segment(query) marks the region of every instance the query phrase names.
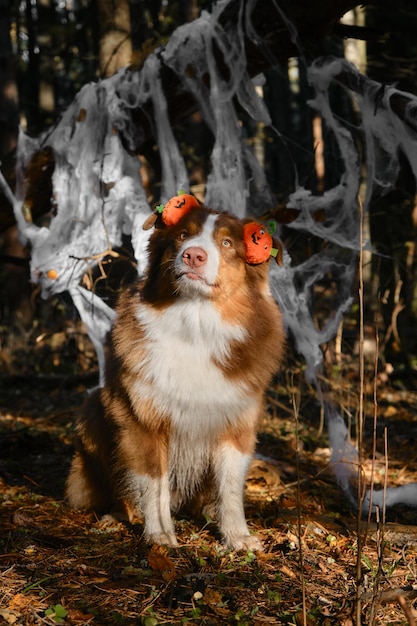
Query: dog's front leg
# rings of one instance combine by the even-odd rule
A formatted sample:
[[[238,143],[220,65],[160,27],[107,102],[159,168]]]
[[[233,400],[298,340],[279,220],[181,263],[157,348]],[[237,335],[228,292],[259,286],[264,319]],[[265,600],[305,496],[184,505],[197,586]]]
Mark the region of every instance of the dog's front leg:
[[[229,548],[237,550],[262,550],[262,544],[256,536],[250,535],[245,518],[243,500],[245,479],[252,456],[241,452],[231,443],[222,443],[217,449],[214,455],[214,469],[217,492],[217,511],[220,530],[225,543]]]
[[[170,507],[170,491],[169,482],[167,474],[163,474],[159,477],[153,477],[146,475],[136,475],[131,478],[131,486],[134,493],[134,499],[138,504],[144,516],[144,533],[146,541],[150,543],[155,543],[174,547],[178,545],[171,516]]]
[[[129,428],[120,429],[118,455],[116,463],[116,475],[124,474],[122,489],[129,505],[132,510],[140,510],[144,518],[144,533],[146,541],[153,543],[178,546],[170,511],[170,487],[168,473],[168,438],[159,432],[145,427],[138,418],[130,421]]]

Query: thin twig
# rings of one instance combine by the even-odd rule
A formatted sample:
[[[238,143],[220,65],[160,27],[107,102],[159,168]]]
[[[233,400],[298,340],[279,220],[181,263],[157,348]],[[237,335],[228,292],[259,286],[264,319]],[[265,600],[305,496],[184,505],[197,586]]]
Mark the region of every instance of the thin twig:
[[[400,595],[401,596],[398,596],[397,600],[403,611],[408,621],[409,626],[416,626],[416,622],[412,608],[404,597]]]
[[[357,498],[358,502],[357,515],[357,545],[356,580],[357,584],[356,591],[356,626],[361,626],[361,598],[362,576],[362,568],[361,564],[362,554],[361,513],[363,496],[362,479],[362,474],[361,470],[362,464],[363,431],[364,413],[364,369],[365,365],[364,360],[364,312],[363,297],[364,293],[363,274],[363,205],[360,197],[358,197],[359,219],[359,325],[359,374],[360,378],[358,422],[357,433],[358,457],[358,465]]]
[[[373,447],[372,451],[371,470],[370,495],[368,515],[368,523],[370,523],[372,512],[372,501],[374,485],[374,480],[376,456],[377,438],[377,415],[378,411],[377,394],[377,378],[378,368],[379,346],[379,339],[378,330],[376,326],[375,339],[375,346],[374,369],[373,398],[373,438],[372,442]]]
[[[307,626],[306,595],[304,572],[304,564],[302,542],[301,511],[301,492],[300,485],[299,448],[299,411],[300,397],[296,401],[295,393],[292,391],[292,400],[296,429],[296,461],[297,483],[297,526],[299,549],[299,555],[300,575],[302,590],[303,626]],[[294,384],[290,385],[294,390]]]
[[[368,523],[366,531],[367,533],[372,511],[372,497],[374,485],[374,476],[376,456],[377,438],[377,416],[378,412],[377,391],[378,358],[379,356],[379,338],[377,325],[376,324],[375,341],[374,376],[373,393],[373,445],[370,492],[368,517],[367,519]],[[378,558],[378,569],[374,580],[373,599],[370,615],[370,626],[375,623],[376,615],[377,598],[379,594],[381,577],[382,573],[384,541],[385,507],[385,495],[386,491],[384,489],[384,496],[382,518],[382,526],[380,522],[379,509],[376,510],[377,520],[377,539],[376,543]],[[387,454],[385,458],[387,463]]]

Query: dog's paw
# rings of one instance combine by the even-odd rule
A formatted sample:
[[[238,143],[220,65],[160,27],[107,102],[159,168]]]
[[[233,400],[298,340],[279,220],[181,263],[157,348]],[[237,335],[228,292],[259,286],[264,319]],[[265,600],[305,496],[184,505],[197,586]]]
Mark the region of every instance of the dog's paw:
[[[147,542],[151,544],[156,544],[163,545],[171,547],[178,547],[178,542],[174,533],[160,532],[162,533],[155,533],[147,534],[146,537]]]
[[[248,551],[263,551],[263,547],[261,542],[256,535],[238,535],[234,536],[230,536],[226,539],[225,543],[229,549],[239,551],[243,550]]]

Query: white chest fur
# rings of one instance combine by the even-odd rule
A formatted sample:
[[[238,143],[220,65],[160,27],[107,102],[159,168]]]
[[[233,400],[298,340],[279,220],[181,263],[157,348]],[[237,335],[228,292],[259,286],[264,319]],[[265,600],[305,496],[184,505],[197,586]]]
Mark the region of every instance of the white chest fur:
[[[247,391],[244,385],[227,379],[220,368],[216,365],[216,361],[221,363],[230,354],[230,345],[233,340],[244,340],[247,330],[236,324],[225,323],[212,303],[202,298],[198,299],[181,300],[163,313],[156,312],[142,305],[138,308],[136,318],[144,330],[147,343],[147,357],[145,363],[137,364],[141,374],[137,384],[137,392],[143,396],[152,398],[153,402],[162,413],[169,415],[175,428],[185,433],[206,436],[214,435],[231,420],[235,419],[248,405]]]

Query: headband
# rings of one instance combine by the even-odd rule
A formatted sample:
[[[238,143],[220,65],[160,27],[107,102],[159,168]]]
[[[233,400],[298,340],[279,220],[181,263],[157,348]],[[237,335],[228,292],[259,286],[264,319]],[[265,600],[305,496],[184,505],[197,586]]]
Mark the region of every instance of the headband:
[[[246,251],[246,259],[247,263],[255,265],[260,264],[268,260],[270,256],[274,257],[279,265],[282,265],[282,251],[279,245],[275,246],[270,230],[275,230],[275,223],[270,223],[270,229],[265,228],[262,224],[254,221],[244,224],[243,231],[243,239]],[[199,201],[192,195],[184,192],[180,192],[177,196],[172,197],[165,205],[158,205],[153,213],[144,223],[143,228],[147,230],[153,227],[159,215],[161,215],[162,220],[167,227],[173,226],[186,214],[194,207],[200,206]]]

